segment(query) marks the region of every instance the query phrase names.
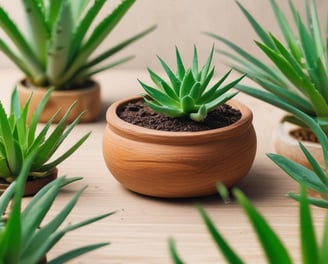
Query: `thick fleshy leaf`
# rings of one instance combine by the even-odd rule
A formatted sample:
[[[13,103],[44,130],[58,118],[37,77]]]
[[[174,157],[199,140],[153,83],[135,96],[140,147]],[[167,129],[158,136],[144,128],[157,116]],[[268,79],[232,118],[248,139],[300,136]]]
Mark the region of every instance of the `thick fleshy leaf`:
[[[164,105],[170,107],[179,107],[179,102],[178,102],[174,99],[173,99],[167,94],[152,87],[151,87],[140,81],[139,82],[148,95],[155,101],[159,104],[162,105]]]
[[[158,56],[159,62],[160,60],[161,65],[169,78],[170,81],[173,88],[174,88],[177,88],[180,82],[179,81],[173,72],[170,68],[165,62],[163,59]],[[177,89],[175,89],[175,90],[175,91],[178,95],[179,93]]]
[[[202,207],[198,206],[198,209],[205,223],[208,230],[216,244],[216,245],[221,251],[228,263],[233,264],[240,264],[244,263],[241,259],[229,245],[218,231],[209,217],[205,211]]]
[[[192,62],[191,71],[193,75],[194,79],[194,80],[199,81],[201,76],[199,76],[198,67],[198,55],[196,47],[194,45],[194,53]]]
[[[184,76],[186,71],[179,51],[177,47],[176,48],[176,58],[177,70],[176,74],[180,81],[181,80],[182,80]]]
[[[301,188],[300,212],[300,225],[301,241],[302,255],[303,263],[306,264],[318,263],[319,255],[318,247],[315,234],[314,226],[312,222],[312,217],[310,211],[310,209],[306,195],[306,191],[304,187]]]
[[[322,242],[320,250],[320,263],[328,263],[328,251],[326,250],[328,246],[328,214],[326,214],[324,226],[324,230],[322,236]]]
[[[268,224],[267,222],[263,217],[253,206],[244,195],[240,190],[234,190],[233,192],[240,205],[241,205],[249,219],[254,229],[268,260],[268,263],[275,264],[279,263],[282,264],[291,264],[292,262],[287,250],[279,238],[276,234]]]
[[[171,108],[168,106],[162,105],[164,106],[155,103],[155,102],[150,100],[145,97],[144,98],[144,99],[148,106],[154,110],[155,112],[164,114],[165,115],[173,117],[179,117],[187,115],[181,109],[174,107],[176,108]]]
[[[190,113],[190,119],[196,121],[196,122],[200,122],[204,121],[207,116],[208,112],[209,112],[205,105],[203,105],[198,109],[197,113]]]
[[[47,56],[47,67],[46,71],[50,82],[55,86],[60,85],[60,80],[69,66],[69,51],[71,43],[71,35],[74,27],[72,15],[70,2],[64,1],[62,5],[59,13],[51,33],[51,41],[49,42]]]
[[[65,263],[73,259],[85,254],[89,252],[100,248],[106,246],[110,244],[111,243],[97,243],[99,244],[94,244],[78,248],[71,250],[59,256],[54,259],[47,262],[49,264],[60,264]]]
[[[88,58],[111,32],[135,2],[135,0],[123,0],[116,8],[97,25],[93,31],[90,36],[82,46],[79,51],[76,57],[65,73],[62,77],[64,81],[67,81],[80,69],[81,65],[86,64]]]
[[[324,185],[318,175],[316,174],[312,171],[297,163],[282,156],[275,154],[268,154],[268,157],[275,163],[284,171],[291,177],[299,183],[311,189],[320,193],[327,194],[328,194],[328,186]]]
[[[173,262],[173,263],[178,264],[182,264],[184,263],[178,255],[178,252],[177,254],[175,243],[173,239],[170,239],[169,242],[169,249]]]
[[[39,1],[31,0],[20,1],[23,3],[28,25],[30,37],[29,41],[34,53],[43,69],[45,69],[46,58],[47,50],[47,42],[45,41],[48,37],[50,33],[45,12],[44,6]],[[53,2],[55,1],[50,1]]]

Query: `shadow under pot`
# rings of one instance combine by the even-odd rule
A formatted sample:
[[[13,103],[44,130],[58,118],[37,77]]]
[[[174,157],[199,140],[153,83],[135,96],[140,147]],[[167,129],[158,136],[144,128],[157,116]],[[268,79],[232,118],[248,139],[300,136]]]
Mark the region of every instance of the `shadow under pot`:
[[[72,104],[76,101],[75,105],[66,121],[70,123],[83,112],[85,112],[81,118],[80,123],[84,122],[85,123],[95,121],[99,116],[101,109],[101,93],[99,84],[95,81],[89,80],[85,87],[79,89],[67,90],[54,90],[40,116],[39,122],[44,123],[48,122],[55,113],[60,110],[54,119],[54,123],[58,123],[62,118]],[[49,87],[36,87],[30,84],[24,79],[18,83],[17,87],[21,105],[23,106],[31,95],[33,93],[30,104],[28,115],[29,119],[36,109]]]
[[[229,187],[231,187],[248,173],[253,163],[256,152],[256,136],[252,122],[252,112],[244,105],[234,100],[227,103],[241,112],[241,118],[231,125],[220,128],[196,132],[180,132],[160,131],[139,126],[124,121],[117,115],[118,109],[132,101],[143,100],[139,97],[117,101],[109,107],[106,114],[107,124],[103,137],[103,155],[107,166],[112,175],[126,188],[140,194],[157,197],[170,198],[178,198],[204,196],[216,193],[216,185],[219,181]]]
[[[25,197],[34,195],[41,189],[46,185],[57,178],[58,174],[58,170],[59,169],[55,168],[49,173],[49,175],[42,177],[29,177],[25,184],[23,196]],[[5,183],[0,180],[0,195],[9,187],[10,183]]]

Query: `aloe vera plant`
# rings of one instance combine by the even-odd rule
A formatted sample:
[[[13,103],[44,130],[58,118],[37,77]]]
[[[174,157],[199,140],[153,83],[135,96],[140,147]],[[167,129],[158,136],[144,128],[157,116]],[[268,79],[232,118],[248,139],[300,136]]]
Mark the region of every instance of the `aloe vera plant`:
[[[151,78],[156,87],[152,87],[140,81],[139,81],[146,93],[144,98],[148,106],[157,112],[172,117],[179,117],[188,116],[193,120],[197,122],[203,122],[208,113],[235,96],[238,92],[226,93],[238,83],[244,76],[242,76],[235,80],[221,87],[230,74],[231,70],[227,72],[224,76],[208,88],[210,82],[213,78],[215,69],[211,66],[214,50],[214,46],[205,64],[199,70],[198,63],[198,57],[197,48],[194,46],[194,52],[192,66],[187,69],[184,65],[178,48],[176,48],[176,73],[173,72],[163,59],[158,58],[162,66],[168,77],[169,82],[165,80],[149,68],[148,69]]]
[[[31,180],[38,177],[46,177],[56,166],[67,158],[77,150],[89,136],[90,133],[86,134],[70,147],[63,154],[59,155],[54,159],[51,159],[79,121],[83,113],[82,113],[69,125],[66,124],[66,120],[75,104],[69,109],[59,123],[52,127],[52,122],[55,116],[46,123],[40,131],[37,129],[38,119],[51,94],[54,89],[49,89],[34,112],[28,124],[27,117],[30,101],[33,95],[29,99],[21,109],[17,89],[14,89],[11,98],[11,107],[10,112],[8,116],[1,102],[0,103],[0,180],[10,183],[16,179],[20,173],[25,160],[32,152],[36,151],[35,158],[30,166],[29,179]]]
[[[93,53],[97,48],[112,31],[135,2],[135,0],[122,0],[114,10],[93,27],[95,21],[107,0],[90,1],[86,0],[61,0],[55,1],[37,0],[21,0],[26,15],[28,31],[24,34],[22,30],[16,26],[14,19],[0,6],[0,28],[4,31],[8,38],[0,38],[0,49],[25,75],[29,82],[37,86],[54,86],[58,89],[73,89],[95,74],[124,62],[132,58],[131,56],[109,63],[104,61],[128,45],[155,29],[152,27],[92,57]]]
[[[328,190],[328,141],[327,137],[328,99],[328,68],[327,39],[321,33],[320,22],[315,1],[307,1],[305,6],[307,21],[303,21],[293,2],[289,0],[289,5],[292,12],[295,25],[289,24],[284,14],[277,4],[275,0],[270,0],[271,5],[285,39],[286,45],[276,37],[264,29],[246,9],[238,1],[237,3],[259,37],[262,42],[256,42],[258,46],[268,57],[272,65],[261,61],[230,41],[214,34],[210,35],[223,42],[235,52],[233,53],[222,50],[218,51],[231,58],[234,63],[234,68],[241,72],[246,72],[247,76],[262,86],[265,90],[239,84],[237,89],[282,109],[289,113],[282,119],[311,129],[320,142],[324,158],[325,168],[321,168],[318,163],[305,147],[300,142],[300,147],[312,168],[308,169],[284,157],[274,154],[267,155],[272,160],[290,176],[304,186],[321,194],[321,198],[308,197],[310,202],[318,206],[328,208],[327,198]],[[299,195],[289,194],[292,198],[299,199]],[[293,34],[293,25],[297,30],[299,35]]]
[[[267,261],[267,263],[276,264],[289,264],[294,263],[292,259],[291,254],[266,220],[241,191],[237,189],[233,189],[233,194],[244,211],[249,220],[260,243]],[[326,214],[322,241],[321,245],[318,243],[315,232],[311,212],[308,201],[306,192],[304,187],[302,187],[301,191],[299,211],[300,235],[300,244],[302,263],[305,264],[313,264],[328,263],[328,257],[326,249],[328,245],[328,214]],[[203,208],[199,205],[198,209],[203,220],[211,236],[217,247],[221,252],[227,262],[231,264],[241,264],[246,262],[228,243],[221,234],[209,216]],[[180,264],[185,263],[177,252],[174,240],[170,239],[169,245],[173,263]]]
[[[45,186],[22,209],[22,196],[25,183],[37,151],[33,151],[24,161],[17,181],[13,182],[6,190],[0,198],[0,264],[38,264],[40,260],[44,259],[49,251],[64,237],[66,233],[70,232],[114,214],[114,212],[108,213],[87,219],[77,223],[70,224],[66,226],[61,226],[71,211],[74,207],[85,188],[75,193],[71,199],[61,210],[51,217],[48,215],[50,207],[55,201],[62,187],[81,178],[75,178],[67,179],[64,177],[60,177]],[[61,264],[98,248],[108,245],[108,243],[97,243],[70,250],[68,250],[55,258],[47,261],[48,264]],[[7,211],[9,216],[4,216]],[[43,220],[47,217],[46,224]]]
[[[292,106],[314,118],[320,125],[328,136],[328,39],[327,30],[322,32],[323,28],[320,22],[326,20],[319,18],[316,2],[315,0],[305,0],[305,7],[306,15],[304,19],[296,8],[292,0],[288,0],[289,5],[292,17],[292,22],[289,22],[286,15],[276,2],[275,0],[269,0],[284,39],[282,40],[264,28],[260,24],[247,10],[244,6],[237,1],[236,2],[243,13],[256,33],[260,40],[256,41],[258,48],[266,55],[268,62],[256,57],[229,40],[220,36],[210,33],[209,35],[224,43],[232,51],[220,50],[218,51],[231,59],[232,67],[243,73],[253,80],[265,89],[265,91],[250,86],[242,85],[238,85],[238,89],[250,95],[265,101],[271,104],[279,107],[282,102],[286,103]],[[301,126],[306,126],[303,121],[293,115],[288,115],[282,120],[294,123]]]

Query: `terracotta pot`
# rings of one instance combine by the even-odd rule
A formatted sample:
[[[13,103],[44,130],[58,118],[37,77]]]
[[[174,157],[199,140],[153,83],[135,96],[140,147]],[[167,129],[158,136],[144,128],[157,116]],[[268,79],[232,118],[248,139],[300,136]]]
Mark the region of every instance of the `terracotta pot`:
[[[38,263],[39,264],[47,264],[47,259],[45,255]]]
[[[107,112],[107,125],[104,132],[103,141],[103,154],[107,167],[115,178],[128,189],[141,194],[158,197],[190,197],[208,195],[216,193],[216,183],[221,182],[228,187],[233,185],[247,174],[253,162],[256,151],[256,137],[252,122],[252,113],[247,107],[236,101],[229,101],[230,105],[241,111],[242,115],[241,119],[232,125],[222,128],[198,132],[170,132],[153,130],[133,125],[120,119],[117,115],[117,108],[130,101],[141,99],[137,97],[119,101],[111,105]]]
[[[36,194],[39,190],[50,182],[57,178],[58,174],[58,172],[57,168],[53,169],[53,170],[50,175],[46,177],[42,177],[34,179],[35,180],[30,180],[26,182],[24,191],[23,196],[32,196]],[[5,190],[10,184],[4,183],[0,183],[0,194],[4,192]]]
[[[58,123],[72,103],[77,100],[77,102],[66,121],[70,124],[81,112],[85,111],[85,113],[82,117],[80,122],[88,122],[95,121],[99,115],[101,108],[101,100],[100,87],[98,83],[94,81],[90,81],[90,87],[81,89],[60,91],[56,90],[52,93],[40,117],[39,122],[45,123],[60,109],[62,110],[57,115],[54,122]],[[28,114],[29,118],[37,107],[42,97],[43,97],[47,90],[46,88],[42,87],[27,86],[24,79],[17,84],[21,105],[24,105],[33,91],[33,93]]]
[[[281,123],[277,128],[274,135],[274,145],[275,149],[278,154],[288,158],[308,168],[312,169],[312,168],[306,158],[299,145],[299,141],[290,135],[290,131],[294,129],[298,129],[298,127],[292,126],[287,123]],[[315,143],[307,142],[302,141],[302,143],[310,152],[315,158],[322,168],[325,168],[323,154],[321,146],[319,143]]]

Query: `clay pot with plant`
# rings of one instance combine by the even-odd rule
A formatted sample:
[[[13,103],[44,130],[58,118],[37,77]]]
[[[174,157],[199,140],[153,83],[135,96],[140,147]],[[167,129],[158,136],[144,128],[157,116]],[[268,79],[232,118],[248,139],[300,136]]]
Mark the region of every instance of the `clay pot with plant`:
[[[65,263],[84,254],[107,245],[109,243],[100,243],[88,245],[73,249],[67,249],[67,251],[49,260],[47,256],[48,252],[65,236],[65,234],[105,218],[113,214],[112,212],[86,219],[80,222],[62,226],[76,204],[85,187],[74,194],[70,201],[58,212],[54,215],[49,215],[49,210],[63,188],[67,185],[80,179],[81,178],[71,178],[59,177],[45,186],[27,203],[23,207],[22,200],[25,185],[32,165],[37,154],[35,150],[26,157],[19,173],[18,179],[7,188],[0,198],[0,263],[13,264],[20,264],[24,263],[35,264],[46,264]]]
[[[30,118],[30,122],[27,121],[30,104],[32,97],[31,95],[25,105],[21,108],[17,89],[14,89],[11,98],[11,102],[9,114],[8,115],[0,101],[0,193],[2,193],[12,182],[16,180],[22,168],[24,161],[29,154],[36,151],[36,154],[29,171],[25,188],[24,195],[27,196],[33,195],[46,184],[57,178],[57,165],[65,160],[79,148],[88,137],[90,133],[86,134],[64,152],[52,159],[57,150],[62,144],[80,120],[82,113],[68,126],[66,122],[71,110],[75,107],[73,103],[61,120],[55,126],[51,126],[56,114],[39,130],[37,126],[39,117],[50,96],[53,89],[49,89],[36,108]]]
[[[45,109],[40,117],[40,122],[47,122],[60,108],[62,112],[55,117],[54,121],[58,122],[69,108],[72,103],[77,101],[76,106],[67,119],[71,123],[81,112],[85,112],[80,122],[88,122],[96,120],[101,110],[101,92],[98,82],[91,78],[96,74],[133,58],[131,56],[108,63],[107,59],[154,29],[152,27],[112,47],[108,48],[96,55],[94,53],[133,5],[136,0],[124,0],[109,14],[96,24],[96,19],[107,0],[91,1],[77,1],[73,0],[57,1],[34,1],[28,0],[22,2],[27,20],[27,34],[17,27],[14,21],[4,9],[0,6],[0,14],[1,18],[0,27],[9,39],[0,39],[0,49],[24,74],[25,78],[17,83],[22,105],[26,102],[33,91],[34,95],[28,115],[30,116],[37,107],[40,100],[49,88],[54,87],[55,89],[51,96]],[[16,49],[11,48],[12,44]]]
[[[113,176],[126,188],[141,194],[158,197],[188,197],[208,195],[216,192],[215,184],[219,181],[230,187],[243,178],[248,172],[254,160],[256,149],[256,137],[252,122],[252,113],[248,107],[233,99],[237,92],[226,93],[244,77],[244,75],[223,86],[231,71],[212,84],[215,69],[211,65],[214,50],[213,48],[204,66],[199,71],[197,50],[195,46],[192,66],[186,69],[177,48],[176,51],[177,68],[175,74],[163,60],[159,58],[161,64],[168,77],[168,81],[162,78],[152,70],[148,69],[155,88],[139,81],[146,93],[143,97],[138,97],[123,99],[112,104],[107,111],[107,124],[103,138],[103,155],[108,168]]]
[[[289,22],[286,15],[274,0],[269,0],[284,39],[280,40],[271,31],[265,30],[257,20],[248,12],[246,8],[237,1],[239,7],[257,34],[260,40],[255,42],[257,46],[264,54],[268,60],[258,58],[227,39],[214,34],[208,34],[226,44],[233,52],[222,50],[218,51],[232,60],[233,67],[261,86],[264,91],[250,86],[238,85],[237,89],[245,93],[260,99],[285,110],[282,104],[287,104],[312,117],[321,127],[328,136],[328,37],[322,34],[320,21],[326,21],[318,16],[316,1],[305,1],[306,18],[304,20],[292,1],[289,2],[293,23]],[[283,118],[275,133],[275,148],[278,153],[306,166],[311,167],[298,145],[298,140],[302,142],[320,164],[324,168],[323,151],[314,132],[300,119],[294,115],[287,114]]]

